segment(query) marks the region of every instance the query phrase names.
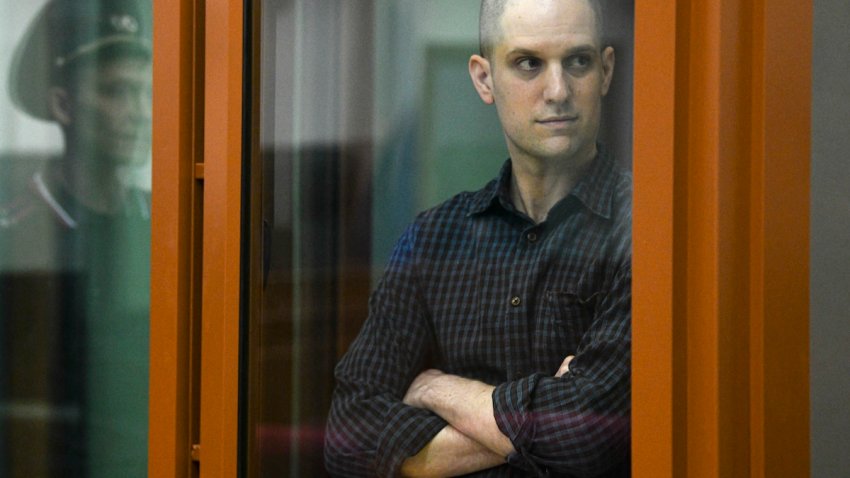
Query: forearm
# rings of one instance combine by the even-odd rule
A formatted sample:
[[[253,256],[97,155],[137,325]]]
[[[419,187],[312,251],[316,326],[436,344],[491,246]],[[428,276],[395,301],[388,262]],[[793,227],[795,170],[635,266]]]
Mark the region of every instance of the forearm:
[[[414,383],[405,398],[405,403],[417,407],[428,409],[442,418],[462,434],[479,443],[497,455],[504,458],[515,451],[511,441],[501,432],[494,417],[492,395],[494,387],[485,383],[433,370],[421,374]]]
[[[457,476],[496,467],[505,463],[505,459],[457,430],[451,426],[445,426],[421,451],[404,462],[401,469],[402,476],[411,478]]]
[[[331,475],[340,477],[397,476],[404,461],[422,449],[447,425],[445,421],[429,411],[406,406],[398,402],[398,398],[379,395],[359,399],[349,395],[350,387],[346,381],[338,382],[339,393],[335,395],[328,418],[324,450],[326,466]]]

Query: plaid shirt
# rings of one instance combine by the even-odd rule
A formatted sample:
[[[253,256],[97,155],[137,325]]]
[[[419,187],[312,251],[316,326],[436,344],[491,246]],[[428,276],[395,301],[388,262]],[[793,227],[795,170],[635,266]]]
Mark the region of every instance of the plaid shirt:
[[[339,476],[395,476],[403,461],[426,445],[447,423],[429,411],[405,406],[401,400],[414,377],[427,366],[497,386],[492,396],[497,424],[517,450],[504,465],[473,476],[628,476],[630,436],[631,177],[601,154],[569,195],[554,206],[545,222],[537,224],[514,208],[510,199],[511,167],[508,161],[498,178],[476,193],[461,193],[445,203],[420,215],[399,240],[384,276],[370,300],[370,315],[359,335],[336,369],[337,383],[328,424],[325,454],[329,472]],[[575,354],[569,373],[560,379],[552,377],[565,357]]]

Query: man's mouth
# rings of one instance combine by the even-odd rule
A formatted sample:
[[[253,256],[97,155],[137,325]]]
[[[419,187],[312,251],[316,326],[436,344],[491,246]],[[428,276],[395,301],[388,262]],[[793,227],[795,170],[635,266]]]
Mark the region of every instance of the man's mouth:
[[[538,120],[540,124],[551,127],[567,127],[573,124],[578,120],[578,116],[552,116],[554,117],[549,117]]]

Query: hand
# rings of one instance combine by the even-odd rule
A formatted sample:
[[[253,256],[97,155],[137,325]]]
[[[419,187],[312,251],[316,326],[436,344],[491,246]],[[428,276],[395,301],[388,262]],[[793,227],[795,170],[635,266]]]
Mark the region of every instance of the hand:
[[[570,362],[575,358],[571,355],[566,357],[554,375],[557,379],[569,372],[569,366]]]
[[[440,371],[435,369],[430,369],[422,372],[415,378],[409,387],[403,399],[403,403],[409,406],[419,408],[426,408],[424,398],[429,389],[431,382],[444,374]]]

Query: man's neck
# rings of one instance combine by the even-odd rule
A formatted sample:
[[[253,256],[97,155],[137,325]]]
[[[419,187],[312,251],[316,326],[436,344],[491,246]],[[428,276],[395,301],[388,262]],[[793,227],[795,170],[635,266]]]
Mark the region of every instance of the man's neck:
[[[524,158],[520,156],[512,159],[511,199],[516,208],[538,224],[545,221],[552,207],[571,192],[598,154],[595,148],[588,154],[567,160],[544,160]]]
[[[116,167],[107,162],[92,161],[86,158],[72,157],[66,156],[63,160],[61,166],[56,170],[54,179],[68,194],[85,207],[95,212],[103,214],[112,214],[123,208],[126,196],[127,189],[118,176]]]

